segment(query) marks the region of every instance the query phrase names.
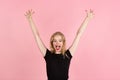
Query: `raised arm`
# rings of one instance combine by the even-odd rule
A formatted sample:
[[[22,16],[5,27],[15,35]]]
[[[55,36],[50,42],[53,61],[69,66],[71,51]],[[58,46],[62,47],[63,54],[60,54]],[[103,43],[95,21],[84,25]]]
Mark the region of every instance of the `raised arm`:
[[[43,55],[44,56],[45,56],[46,50],[46,48],[41,39],[39,35],[39,33],[32,18],[32,16],[34,13],[34,11],[30,10],[28,10],[25,15],[29,23],[33,33],[35,39],[40,50]]]
[[[94,15],[92,10],[90,8],[89,12],[87,9],[86,12],[87,14],[84,20],[79,28],[77,32],[74,40],[72,44],[69,49],[72,55],[72,57],[76,49],[79,42],[80,38],[87,26],[88,22],[92,19]]]

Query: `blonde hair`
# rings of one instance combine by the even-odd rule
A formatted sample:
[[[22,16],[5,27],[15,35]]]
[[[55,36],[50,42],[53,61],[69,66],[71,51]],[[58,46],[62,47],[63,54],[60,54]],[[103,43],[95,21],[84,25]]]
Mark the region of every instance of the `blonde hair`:
[[[63,56],[66,50],[66,40],[64,34],[60,32],[57,32],[53,33],[53,34],[50,39],[50,51],[53,53],[55,53],[55,50],[53,46],[53,41],[55,36],[58,35],[62,37],[63,45],[61,51],[62,55],[63,53]]]

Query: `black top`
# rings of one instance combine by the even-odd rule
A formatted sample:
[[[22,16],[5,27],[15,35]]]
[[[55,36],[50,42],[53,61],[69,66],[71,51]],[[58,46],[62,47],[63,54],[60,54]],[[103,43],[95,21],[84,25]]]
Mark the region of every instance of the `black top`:
[[[45,58],[47,71],[48,80],[68,80],[68,77],[69,67],[72,56],[69,50],[68,49],[65,53],[65,55],[52,53],[47,49],[46,54],[44,58]]]

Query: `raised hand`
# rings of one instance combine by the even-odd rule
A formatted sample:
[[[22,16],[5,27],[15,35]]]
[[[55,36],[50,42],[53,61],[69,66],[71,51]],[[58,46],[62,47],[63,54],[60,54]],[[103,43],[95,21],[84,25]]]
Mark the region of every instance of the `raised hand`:
[[[31,19],[33,14],[36,13],[32,10],[33,9],[29,10],[25,13],[25,15],[27,19]]]
[[[73,55],[78,45],[80,38],[87,26],[89,21],[93,18],[94,15],[93,10],[89,9],[91,10],[85,10],[87,15],[86,16],[82,23],[78,29],[76,36],[72,44],[69,49],[72,55]]]
[[[90,19],[92,19],[94,16],[93,10],[89,9],[91,10],[85,10],[87,14],[87,17]]]
[[[39,35],[39,33],[38,29],[37,29],[33,19],[32,20],[32,16],[35,12],[31,9],[32,10],[28,10],[25,14],[26,18],[27,18],[29,23],[34,36],[38,46],[40,50],[43,55],[44,56],[45,56],[47,48],[46,48]]]

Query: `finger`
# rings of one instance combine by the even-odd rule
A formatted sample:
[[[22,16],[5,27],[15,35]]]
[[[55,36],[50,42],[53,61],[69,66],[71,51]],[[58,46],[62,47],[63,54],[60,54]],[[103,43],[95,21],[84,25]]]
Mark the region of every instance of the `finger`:
[[[32,11],[28,10],[28,14],[32,13],[30,12]]]
[[[26,13],[28,16],[29,12],[29,11],[27,11]]]
[[[33,11],[31,8],[30,10],[31,14]]]
[[[25,13],[24,16],[27,16]]]
[[[24,14],[24,16],[27,16],[27,14]]]
[[[94,10],[90,9],[90,13],[93,13],[93,11]]]
[[[25,15],[26,17],[28,14],[28,12],[26,12]]]
[[[34,12],[33,10],[32,14],[36,13]]]
[[[87,11],[86,9],[85,11],[88,16],[89,12],[88,9]]]
[[[86,14],[88,11],[89,10],[85,10]]]
[[[31,8],[30,12],[31,10],[31,14],[34,14],[35,13]]]

